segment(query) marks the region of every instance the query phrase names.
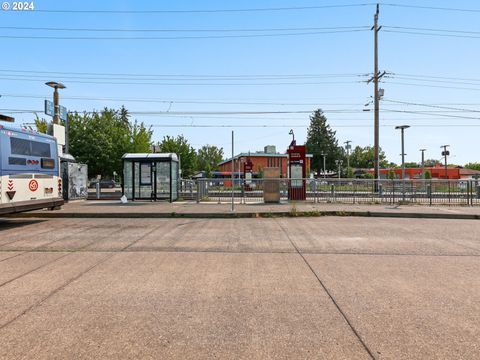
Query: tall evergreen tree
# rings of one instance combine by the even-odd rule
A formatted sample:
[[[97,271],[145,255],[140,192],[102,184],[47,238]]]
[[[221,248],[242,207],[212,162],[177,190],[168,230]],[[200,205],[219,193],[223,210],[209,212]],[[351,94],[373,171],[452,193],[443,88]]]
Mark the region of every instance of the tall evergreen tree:
[[[319,172],[323,171],[323,157],[321,154],[326,154],[326,171],[336,169],[335,160],[344,160],[344,167],[346,167],[345,155],[343,148],[339,147],[335,131],[331,129],[327,123],[327,119],[320,108],[310,116],[310,125],[308,129],[306,147],[307,145],[307,152],[313,155],[313,158],[311,162],[311,168],[319,173]]]

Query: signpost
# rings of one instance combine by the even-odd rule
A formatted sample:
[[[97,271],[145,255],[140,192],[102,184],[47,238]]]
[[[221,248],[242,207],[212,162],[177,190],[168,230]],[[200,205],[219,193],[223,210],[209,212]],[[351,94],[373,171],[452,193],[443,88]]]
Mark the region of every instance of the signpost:
[[[54,103],[52,101],[46,100],[45,101],[45,114],[53,117],[55,114],[55,110]]]
[[[48,100],[45,100],[45,114],[54,117],[55,115],[55,106],[53,102]],[[61,120],[66,121],[67,119],[68,112],[66,107],[59,105],[59,116]]]
[[[306,147],[294,144],[291,144],[287,150],[288,156],[289,176],[290,178],[288,190],[289,200],[306,200],[306,184],[304,179],[306,178]]]
[[[59,111],[60,119],[66,122],[67,120],[68,112],[66,107],[59,105]]]

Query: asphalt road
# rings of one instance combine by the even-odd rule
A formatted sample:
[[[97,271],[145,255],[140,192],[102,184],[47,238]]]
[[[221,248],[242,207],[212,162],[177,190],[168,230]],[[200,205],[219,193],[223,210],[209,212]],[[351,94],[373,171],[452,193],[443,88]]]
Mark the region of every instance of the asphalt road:
[[[13,219],[0,221],[0,359],[209,359],[213,358],[258,359],[479,359],[480,352],[480,222],[465,220],[440,220],[329,217],[323,218],[231,219]]]

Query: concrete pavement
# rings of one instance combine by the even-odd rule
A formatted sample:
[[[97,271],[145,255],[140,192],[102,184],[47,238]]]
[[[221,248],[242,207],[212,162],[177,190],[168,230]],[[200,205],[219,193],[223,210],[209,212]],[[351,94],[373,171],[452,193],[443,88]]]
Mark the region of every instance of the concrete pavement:
[[[47,210],[35,211],[11,215],[15,217],[68,218],[170,218],[174,217],[193,218],[242,218],[284,216],[352,216],[375,217],[428,218],[461,219],[480,219],[480,206],[420,206],[408,205],[402,206],[359,204],[336,204],[301,202],[276,204],[253,203],[249,204],[235,204],[235,210],[231,212],[231,204],[227,203],[203,202],[198,204],[194,202],[131,202],[123,204],[116,200],[114,201],[74,201],[64,205],[60,210],[51,211]]]
[[[305,359],[399,359],[478,358],[480,341],[480,223],[466,220],[376,219],[337,217],[314,218],[214,219],[12,219],[0,222],[0,358],[57,359],[71,358],[88,359],[106,358],[117,359],[149,358],[200,359],[212,358]]]

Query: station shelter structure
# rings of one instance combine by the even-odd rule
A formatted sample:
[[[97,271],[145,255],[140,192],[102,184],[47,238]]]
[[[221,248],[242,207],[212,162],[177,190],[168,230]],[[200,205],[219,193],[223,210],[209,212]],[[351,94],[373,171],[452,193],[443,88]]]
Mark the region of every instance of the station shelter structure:
[[[149,200],[153,201],[162,200],[174,201],[178,199],[179,171],[179,159],[176,153],[128,153],[123,155],[122,159],[123,163],[123,172],[122,193],[129,200]]]

